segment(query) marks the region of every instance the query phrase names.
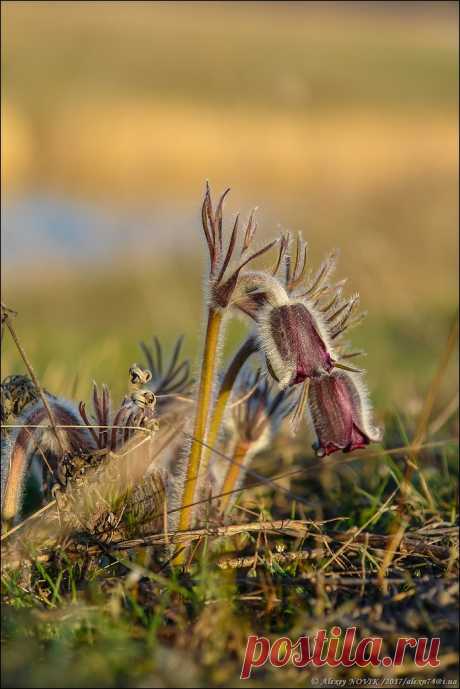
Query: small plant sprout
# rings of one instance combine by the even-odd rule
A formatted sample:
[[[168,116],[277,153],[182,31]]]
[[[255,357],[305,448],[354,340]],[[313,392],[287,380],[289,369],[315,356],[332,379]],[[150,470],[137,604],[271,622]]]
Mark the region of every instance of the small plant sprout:
[[[93,382],[93,416],[88,416],[85,403],[80,401],[79,408],[81,418],[91,434],[98,449],[108,449],[112,451],[117,451],[132,437],[138,428],[152,426],[156,424],[155,406],[157,401],[154,393],[147,389],[138,389],[139,384],[135,382],[135,388],[130,395],[126,395],[117,411],[112,411],[113,407],[110,392],[107,386],[103,385],[100,393],[97,385]],[[131,384],[133,385],[133,366],[129,370]]]

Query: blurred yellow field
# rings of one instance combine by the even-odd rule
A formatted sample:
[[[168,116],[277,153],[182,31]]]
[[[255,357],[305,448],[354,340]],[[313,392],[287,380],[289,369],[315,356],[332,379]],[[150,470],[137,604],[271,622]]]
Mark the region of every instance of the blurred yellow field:
[[[122,101],[118,104],[84,106],[77,104],[53,115],[54,121],[49,122],[44,159],[38,160],[37,146],[26,125],[26,119],[5,103],[4,134],[7,145],[3,153],[3,173],[12,191],[36,179],[42,166],[48,170],[48,183],[61,192],[90,196],[115,196],[117,201],[152,200],[162,195],[190,197],[212,171],[214,185],[223,186],[226,180],[235,180],[241,188],[276,199],[292,198],[294,202],[313,194],[325,193],[325,187],[341,196],[367,194],[376,188],[399,185],[414,176],[455,177],[457,169],[457,123],[452,115],[429,113],[415,117],[411,114],[366,112],[324,113],[283,114],[279,112],[172,105]]]

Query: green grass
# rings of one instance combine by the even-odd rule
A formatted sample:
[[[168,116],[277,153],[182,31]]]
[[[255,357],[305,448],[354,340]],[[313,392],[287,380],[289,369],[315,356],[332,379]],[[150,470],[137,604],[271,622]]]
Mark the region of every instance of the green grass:
[[[384,649],[389,651],[399,635],[441,635],[441,658],[455,653],[455,572],[453,565],[417,551],[399,557],[389,573],[389,593],[383,594],[374,580],[382,552],[361,544],[350,550],[321,577],[320,570],[330,556],[313,537],[300,543],[284,538],[286,549],[314,548],[311,559],[300,563],[259,566],[252,577],[248,569],[220,570],[215,562],[218,553],[236,548],[242,553],[274,551],[281,536],[269,536],[266,545],[257,545],[254,536],[210,542],[188,575],[165,571],[155,575],[156,564],[145,570],[142,550],[132,552],[129,558],[115,551],[94,561],[89,569],[65,560],[3,576],[3,686],[208,686],[237,685],[247,634],[254,632],[272,639],[285,634],[294,639],[305,633],[313,635],[315,629],[358,625],[360,634],[384,636]],[[401,480],[402,460],[396,456],[349,463],[331,470],[324,468],[290,482],[291,489],[310,503],[303,513],[317,519],[318,534],[344,531],[364,525],[377,511]],[[431,520],[433,524],[455,522],[455,480],[458,458],[455,446],[447,445],[437,451],[423,451],[423,468],[436,502],[434,514],[426,505],[417,478],[407,509],[411,534]],[[264,489],[245,493],[244,503],[256,513],[262,509],[265,517],[288,516],[293,507],[284,494]],[[255,674],[251,686],[303,686],[312,673],[265,668]],[[382,535],[390,534],[397,515],[387,511],[366,530]],[[436,676],[455,677],[452,660]],[[452,537],[444,535],[433,541],[448,548]],[[397,444],[402,441],[396,423],[390,433]],[[339,517],[340,521],[321,526],[321,520]],[[368,583],[360,577],[364,566]],[[354,576],[358,583],[347,584]],[[337,678],[348,676],[338,671]]]

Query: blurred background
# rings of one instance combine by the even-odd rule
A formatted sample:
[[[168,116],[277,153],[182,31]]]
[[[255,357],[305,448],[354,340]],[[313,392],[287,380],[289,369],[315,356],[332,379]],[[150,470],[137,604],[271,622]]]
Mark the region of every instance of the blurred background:
[[[119,395],[125,390],[128,366],[140,359],[138,342],[157,334],[166,343],[185,332],[187,353],[195,354],[202,323],[201,288],[205,256],[200,221],[200,206],[206,178],[216,194],[228,185],[233,188],[225,209],[229,225],[239,209],[244,217],[256,205],[261,238],[283,230],[302,230],[309,242],[313,268],[332,247],[342,250],[338,278],[349,276],[349,290],[358,290],[370,317],[353,334],[353,342],[370,353],[364,363],[378,408],[403,410],[416,415],[438,362],[457,308],[458,136],[458,5],[454,2],[83,2],[2,2],[2,299],[19,313],[15,327],[46,388],[85,399],[92,379],[109,382]],[[24,369],[6,337],[2,376]],[[456,392],[453,369],[444,391],[446,403]],[[230,343],[239,337],[238,327],[230,332]]]

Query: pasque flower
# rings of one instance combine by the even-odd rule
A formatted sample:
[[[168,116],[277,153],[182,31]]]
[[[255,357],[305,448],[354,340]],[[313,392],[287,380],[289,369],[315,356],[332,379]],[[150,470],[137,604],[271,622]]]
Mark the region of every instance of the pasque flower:
[[[131,464],[124,472],[123,458],[135,447],[132,436],[157,429],[159,423],[176,433],[159,465],[158,455],[149,456],[148,443],[141,443],[147,455],[139,464],[139,472],[164,471],[166,496],[171,515],[167,523],[187,532],[201,514],[197,508],[201,498],[208,501],[215,487],[222,494],[219,508],[227,512],[236,487],[244,477],[252,457],[270,443],[282,419],[288,416],[294,429],[305,420],[307,407],[317,438],[315,448],[320,456],[355,450],[380,439],[380,432],[375,428],[362,375],[346,363],[359,352],[349,351],[342,335],[364,316],[357,313],[358,295],[343,296],[344,281],[333,283],[337,253],[329,254],[315,273],[308,268],[307,245],[299,234],[294,242],[289,232],[258,248],[253,246],[256,228],[253,212],[241,227],[237,216],[226,238],[223,229],[223,206],[227,190],[214,205],[207,186],[202,208],[202,223],[209,254],[205,294],[206,322],[195,390],[192,386],[189,361],[181,361],[181,337],[177,342],[170,357],[165,358],[159,340],[154,338],[152,347],[142,344],[148,368],[134,364],[130,369],[130,390],[120,405],[114,407],[108,387],[93,388],[92,410],[49,396],[49,412],[34,390],[13,379],[2,385],[2,422],[13,414],[21,427],[16,430],[3,429],[3,469],[2,498],[7,518],[18,519],[25,477],[37,444],[57,463],[63,463],[67,452],[85,463],[87,455],[110,458],[114,452],[123,476],[133,476]],[[219,368],[225,320],[238,312],[250,320],[250,331],[223,371]],[[267,374],[259,379],[244,374],[247,360],[260,355]],[[253,262],[271,249],[275,249],[275,263],[271,269],[254,269]],[[47,423],[54,418],[59,429],[51,433]],[[184,550],[173,562],[184,562],[187,554]],[[183,443],[182,429],[191,442]]]
[[[288,233],[281,237],[277,261],[271,273],[246,272],[241,275],[232,303],[256,322],[260,352],[264,354],[268,371],[282,389],[301,384],[305,386],[305,394],[299,396],[299,413],[310,395],[309,406],[310,412],[318,438],[317,449],[319,455],[326,455],[339,450],[348,451],[361,448],[380,439],[382,433],[373,426],[367,391],[363,382],[362,371],[350,367],[345,361],[363,352],[349,351],[342,338],[347,329],[359,323],[366,314],[357,312],[359,296],[342,297],[345,280],[334,284],[330,281],[336,267],[337,253],[333,252],[325,259],[315,275],[307,272],[307,245],[299,235],[294,243]]]
[[[343,361],[356,353],[348,353],[340,339],[347,328],[357,323],[363,315],[356,315],[358,295],[342,298],[343,281],[335,284],[331,282],[337,259],[335,251],[329,255],[314,275],[307,268],[307,245],[298,234],[295,244],[287,234],[251,253],[256,226],[252,213],[244,231],[240,236],[238,216],[224,250],[222,211],[226,192],[222,195],[214,211],[208,187],[202,207],[202,224],[209,250],[210,264],[207,293],[208,315],[197,395],[191,447],[186,462],[187,467],[182,496],[179,529],[188,529],[193,521],[193,507],[197,492],[201,487],[201,476],[206,476],[210,453],[208,441],[216,439],[229,391],[228,384],[215,395],[214,390],[224,315],[235,310],[243,313],[253,321],[258,349],[266,361],[268,373],[282,389],[302,384],[296,419],[301,419],[307,399],[308,386],[311,381],[321,381],[340,369],[355,371]],[[327,450],[357,447],[374,437],[359,425],[360,416],[355,412],[357,429],[362,429],[359,444],[356,429],[344,441],[341,434],[340,443],[329,442]],[[273,270],[254,270],[249,264],[277,244],[279,248]],[[253,351],[249,348],[243,355],[237,357],[235,371]],[[317,422],[319,427],[321,411],[319,407]],[[325,408],[326,427],[329,409]],[[340,408],[341,398],[334,401]]]
[[[308,406],[317,441],[313,446],[319,456],[329,455],[340,450],[347,452],[363,448],[371,442],[378,442],[381,438],[381,431],[373,425],[372,413],[366,389],[360,374],[343,371],[336,371],[331,374],[311,381],[310,385]]]
[[[261,342],[266,355],[267,365],[269,372],[282,388],[304,382],[308,378],[315,378],[331,371],[334,364],[330,351],[320,333],[318,325],[311,313],[303,303],[295,302],[266,310],[261,316],[260,323]]]
[[[342,300],[341,295],[344,282],[331,286],[330,278],[335,269],[336,253],[329,255],[313,277],[307,275],[307,245],[298,235],[294,257],[290,255],[291,242],[290,235],[284,235],[279,243],[280,248],[276,265],[271,273],[247,272],[242,274],[231,303],[256,321],[260,347],[265,357],[269,373],[283,388],[301,383],[309,379],[320,377],[331,372],[335,368],[349,368],[339,361],[341,348],[335,346],[335,342],[352,323],[359,299],[357,294]]]
[[[193,505],[200,475],[206,472],[202,461],[209,431],[209,420],[213,405],[213,393],[217,369],[219,346],[221,338],[224,314],[238,296],[240,278],[247,265],[274,247],[278,240],[273,241],[251,253],[250,249],[252,245],[256,228],[253,212],[241,234],[238,215],[235,220],[228,243],[224,249],[223,226],[223,203],[228,191],[223,193],[214,210],[208,185],[202,207],[202,225],[208,247],[210,260],[207,301],[208,311],[204,345],[197,391],[195,416],[193,424],[193,438],[187,461],[187,468],[182,499],[182,508],[179,520],[179,528],[184,530],[189,528],[193,518]]]
[[[188,361],[181,361],[181,337],[167,359],[156,337],[151,348],[142,344],[148,367],[131,365],[129,394],[115,407],[107,386],[93,388],[92,411],[57,398],[16,380],[3,381],[2,389],[1,422],[13,415],[16,423],[2,429],[2,517],[8,523],[17,521],[21,514],[25,480],[38,447],[47,469],[42,470],[42,492],[45,497],[57,486],[59,514],[71,514],[70,527],[81,528],[102,541],[120,536],[124,514],[129,528],[148,518],[148,529],[172,528],[187,532],[199,519],[220,518],[227,514],[256,454],[268,448],[284,419],[288,419],[294,432],[309,415],[316,437],[314,448],[319,456],[357,450],[381,439],[381,432],[375,427],[362,374],[344,363],[359,353],[348,350],[342,335],[363,317],[357,313],[358,295],[343,297],[344,282],[332,282],[338,256],[332,252],[315,272],[308,270],[307,245],[299,234],[295,242],[288,233],[258,248],[253,247],[256,228],[253,212],[242,228],[237,217],[227,239],[223,231],[223,207],[226,191],[215,206],[207,187],[202,209],[202,222],[209,253],[209,268],[205,288],[206,326],[196,385],[193,391]],[[250,319],[250,331],[223,371],[219,367],[225,320],[237,311]],[[243,370],[249,357],[261,356],[267,374],[259,378]],[[253,262],[271,249],[275,249],[275,265],[270,269],[254,270]],[[149,437],[164,424],[166,441],[154,449]],[[172,563],[186,563],[186,549],[173,554]],[[184,444],[182,430],[189,440]]]

